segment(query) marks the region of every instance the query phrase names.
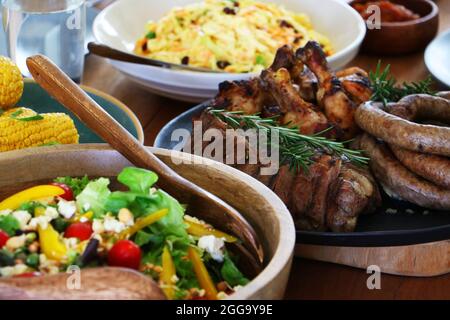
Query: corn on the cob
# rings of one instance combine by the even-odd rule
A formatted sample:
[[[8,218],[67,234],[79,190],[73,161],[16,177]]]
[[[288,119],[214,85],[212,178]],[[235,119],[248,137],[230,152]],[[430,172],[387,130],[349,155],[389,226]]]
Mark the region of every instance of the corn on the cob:
[[[16,108],[7,111],[0,116],[0,152],[8,151],[25,148],[39,146],[56,143],[57,144],[74,144],[78,143],[79,137],[78,133],[73,121],[68,115],[60,113],[53,113],[37,115],[33,110],[25,108]],[[37,116],[38,120],[31,120]]]
[[[18,67],[9,59],[0,55],[0,109],[7,109],[13,107],[21,98],[24,86],[23,79],[20,71]]]

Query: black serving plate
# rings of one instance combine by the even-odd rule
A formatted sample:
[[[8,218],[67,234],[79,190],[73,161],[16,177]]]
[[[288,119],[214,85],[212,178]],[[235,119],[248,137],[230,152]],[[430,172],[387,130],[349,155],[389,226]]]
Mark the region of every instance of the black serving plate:
[[[360,216],[355,232],[349,233],[315,232],[297,231],[297,243],[312,244],[334,246],[369,247],[410,245],[450,239],[450,212],[442,212],[424,209],[406,202],[391,199],[384,193],[383,198],[383,206],[374,214]],[[201,113],[209,104],[205,103],[193,108],[180,115],[167,124],[159,133],[154,146],[173,150],[180,141],[172,141],[171,136],[174,129],[183,129],[192,130],[192,118]]]

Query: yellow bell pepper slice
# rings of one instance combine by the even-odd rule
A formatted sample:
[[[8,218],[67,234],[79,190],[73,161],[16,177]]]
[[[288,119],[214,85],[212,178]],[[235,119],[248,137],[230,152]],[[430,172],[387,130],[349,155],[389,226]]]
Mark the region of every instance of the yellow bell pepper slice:
[[[93,216],[93,211],[89,211],[83,214],[78,214],[73,218],[69,221],[72,223],[79,222],[83,219],[81,218],[86,218],[88,220],[92,220]]]
[[[171,255],[169,250],[166,245],[163,250],[162,259],[162,271],[160,275],[160,279],[161,279],[164,285],[163,289],[168,299],[173,299],[175,292],[174,284],[175,286],[174,278],[176,275],[176,269]]]
[[[38,231],[41,249],[48,259],[60,261],[64,259],[67,255],[67,249],[65,245],[59,240],[59,234],[50,224],[44,229],[38,226]]]
[[[132,235],[159,220],[168,214],[168,209],[163,209],[144,217],[136,220],[135,224],[124,230],[119,234],[119,239],[123,239],[131,237]]]
[[[210,276],[199,254],[193,247],[189,247],[187,253],[188,251],[188,256],[193,265],[193,268],[196,275],[198,281],[202,289],[204,289],[206,297],[210,300],[217,300],[217,291],[215,285]]]
[[[216,237],[217,238],[224,238],[226,242],[232,243],[237,241],[238,239],[235,237],[218,230],[215,229],[207,225],[185,220],[185,222],[188,226],[187,231],[190,235],[196,236],[198,237],[212,235]]]
[[[15,210],[21,206],[24,203],[44,198],[60,196],[66,192],[61,188],[57,186],[49,185],[40,185],[27,189],[15,194],[8,198],[0,202],[0,210],[7,210],[5,209]]]
[[[54,229],[50,223],[49,223],[45,229],[38,225],[38,231],[39,239],[41,250],[45,255],[48,259],[60,261],[64,259],[67,255],[68,251],[64,243],[60,241],[59,237],[59,233]],[[45,212],[45,208],[41,207],[35,208],[35,216],[42,216]]]

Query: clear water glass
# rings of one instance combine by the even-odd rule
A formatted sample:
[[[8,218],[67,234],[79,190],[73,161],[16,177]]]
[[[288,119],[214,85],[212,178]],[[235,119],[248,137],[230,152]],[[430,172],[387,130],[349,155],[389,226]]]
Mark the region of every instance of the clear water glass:
[[[3,25],[7,38],[7,50],[9,55],[17,64],[24,76],[30,76],[26,64],[26,57],[37,54],[44,54],[52,60],[71,78],[76,82],[80,82],[83,70],[86,26],[86,0],[2,0],[2,15]]]

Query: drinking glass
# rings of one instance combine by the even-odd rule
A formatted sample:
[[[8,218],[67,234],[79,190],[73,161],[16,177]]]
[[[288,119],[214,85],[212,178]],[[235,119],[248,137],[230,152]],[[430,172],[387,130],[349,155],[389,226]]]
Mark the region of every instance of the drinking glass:
[[[30,76],[26,64],[26,57],[37,54],[44,54],[56,63],[70,78],[79,83],[83,72],[86,23],[86,5],[85,0],[1,0],[2,6],[3,27],[6,33],[8,54],[17,65],[25,76]]]

